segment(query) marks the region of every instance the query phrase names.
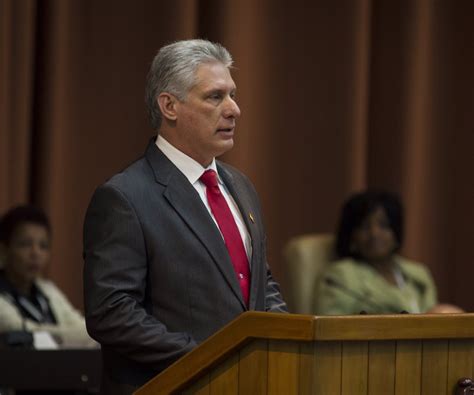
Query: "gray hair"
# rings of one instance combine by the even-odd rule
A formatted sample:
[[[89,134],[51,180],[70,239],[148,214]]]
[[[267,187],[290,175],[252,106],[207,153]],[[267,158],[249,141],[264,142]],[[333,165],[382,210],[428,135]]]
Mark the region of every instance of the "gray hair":
[[[226,67],[231,67],[233,61],[231,55],[222,45],[205,40],[199,39],[178,41],[161,48],[153,61],[147,77],[147,81],[145,95],[145,100],[153,129],[157,130],[160,128],[162,120],[162,114],[156,99],[162,92],[167,92],[174,95],[181,101],[185,99],[189,90],[196,84],[196,70],[202,63],[217,62],[221,63]]]

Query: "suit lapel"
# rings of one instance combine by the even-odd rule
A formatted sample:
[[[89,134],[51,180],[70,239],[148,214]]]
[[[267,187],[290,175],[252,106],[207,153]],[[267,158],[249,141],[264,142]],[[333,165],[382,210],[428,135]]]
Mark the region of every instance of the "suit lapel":
[[[146,153],[146,157],[152,168],[157,182],[165,186],[163,194],[173,208],[204,246],[221,272],[227,283],[241,303],[245,307],[241,292],[229,254],[219,231],[194,187],[190,184],[188,180],[168,159],[156,146],[154,142],[152,146],[151,142]]]
[[[255,296],[259,282],[258,257],[261,252],[261,245],[259,242],[259,237],[256,224],[250,220],[250,215],[254,216],[256,212],[252,209],[253,205],[250,203],[248,192],[244,190],[242,185],[236,181],[231,173],[218,162],[217,165],[220,175],[238,207],[251,238],[252,249],[252,253],[250,262],[251,274],[249,306],[250,310],[254,309],[256,300]]]

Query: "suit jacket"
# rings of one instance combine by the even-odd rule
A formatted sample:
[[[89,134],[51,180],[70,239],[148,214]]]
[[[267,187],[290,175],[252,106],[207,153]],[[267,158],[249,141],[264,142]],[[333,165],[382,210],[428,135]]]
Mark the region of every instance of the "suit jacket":
[[[431,308],[437,303],[436,290],[433,280],[428,270],[425,266],[398,256],[394,258],[404,279],[405,286],[401,289],[389,283],[377,270],[367,263],[348,258],[331,263],[322,276],[315,298],[316,308],[316,313],[323,315],[343,315],[358,314],[363,310],[371,314],[399,313],[405,311],[412,313],[425,312]]]
[[[241,295],[240,287],[224,242],[220,233],[197,192],[182,173],[174,166],[152,141],[143,157],[99,187],[94,193],[86,215],[84,227],[84,280],[86,321],[89,334],[102,344],[104,368],[110,393],[128,393],[148,380],[247,309]],[[286,307],[266,262],[265,237],[257,194],[247,178],[231,166],[218,162],[217,167],[220,175],[241,211],[252,240],[251,277],[249,310],[284,312]]]

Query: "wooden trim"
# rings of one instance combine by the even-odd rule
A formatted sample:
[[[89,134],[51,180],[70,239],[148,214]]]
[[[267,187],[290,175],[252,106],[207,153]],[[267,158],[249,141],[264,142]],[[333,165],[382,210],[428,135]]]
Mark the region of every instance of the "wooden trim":
[[[423,314],[411,315],[399,314],[401,315],[355,316],[335,316],[315,317],[315,329],[314,340],[397,340],[422,339],[474,338],[474,314]]]

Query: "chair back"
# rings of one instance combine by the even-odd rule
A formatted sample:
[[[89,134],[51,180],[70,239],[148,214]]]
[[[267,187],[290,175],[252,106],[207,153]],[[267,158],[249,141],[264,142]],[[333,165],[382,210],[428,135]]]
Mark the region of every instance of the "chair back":
[[[307,234],[292,238],[284,247],[285,268],[286,280],[286,287],[284,296],[292,313],[307,314],[315,314],[314,307],[314,299],[319,278],[328,263],[335,259],[334,246],[334,236],[330,234]]]

